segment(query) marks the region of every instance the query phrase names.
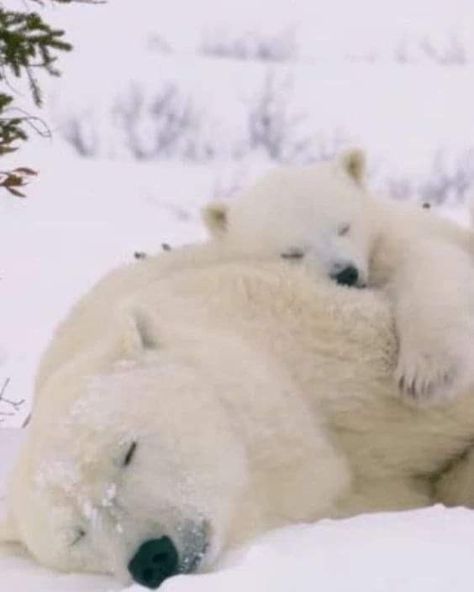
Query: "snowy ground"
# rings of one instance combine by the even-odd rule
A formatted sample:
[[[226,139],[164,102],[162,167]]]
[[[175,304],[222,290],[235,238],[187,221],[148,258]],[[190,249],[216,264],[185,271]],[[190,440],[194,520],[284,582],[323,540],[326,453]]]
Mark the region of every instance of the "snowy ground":
[[[291,141],[313,135],[317,150],[333,149],[340,134],[343,144],[361,144],[369,150],[369,163],[376,180],[396,174],[403,190],[411,188],[403,180],[425,178],[438,150],[455,161],[474,146],[473,92],[474,54],[474,6],[471,0],[382,2],[375,0],[320,2],[313,0],[277,0],[230,2],[219,0],[178,0],[158,13],[156,0],[136,0],[132,12],[129,0],[110,0],[107,5],[91,7],[80,5],[51,9],[58,25],[66,27],[78,49],[64,60],[65,77],[47,83],[48,116],[54,135],[53,141],[36,140],[24,151],[2,164],[2,169],[14,164],[28,165],[41,171],[24,201],[0,194],[0,425],[20,426],[28,414],[35,366],[55,324],[66,314],[73,301],[111,267],[130,261],[136,251],[157,252],[163,242],[176,245],[201,239],[204,234],[198,215],[201,204],[212,197],[226,196],[270,165],[258,152],[232,162],[229,146],[243,141],[246,114],[270,70],[279,82],[285,118],[301,122],[289,130]],[[471,592],[474,586],[472,571],[474,512],[435,508],[413,512],[377,515],[289,528],[265,537],[227,562],[217,574],[173,578],[161,589],[173,592],[311,591],[338,592]],[[218,158],[204,164],[166,160],[134,162],[112,115],[115,102],[135,84],[148,100],[170,81],[177,84],[205,114],[205,139],[218,144]],[[252,31],[266,35],[294,30],[299,49],[295,60],[270,66],[262,62],[214,59],[198,55],[203,35],[215,31]],[[52,574],[11,550],[0,556],[1,592],[111,592],[123,586],[107,578]],[[95,160],[80,160],[61,139],[64,123],[72,117],[82,117],[100,139]],[[427,37],[443,52],[453,37],[465,45],[466,61],[447,67],[434,62],[419,48]],[[20,430],[0,430],[0,482],[13,458],[21,434]],[[447,203],[446,214],[462,219],[466,212]],[[139,129],[146,144],[148,140],[146,119]],[[407,61],[398,59],[402,47]]]
[[[292,589],[301,592],[355,592],[472,592],[474,584],[473,564],[474,512],[464,509],[448,509],[439,506],[422,510],[400,513],[367,515],[340,521],[325,520],[313,525],[293,526],[270,533],[256,541],[250,546],[224,559],[217,573],[175,577],[165,582],[160,589],[164,592],[287,592]],[[125,589],[109,577],[53,573],[39,566],[19,550],[9,547],[0,550],[1,592],[113,592]],[[21,432],[17,430],[2,430],[0,434],[0,446],[3,458],[13,458]],[[138,592],[145,589],[138,586],[125,587],[126,592]],[[5,467],[3,463],[0,476],[3,481]]]

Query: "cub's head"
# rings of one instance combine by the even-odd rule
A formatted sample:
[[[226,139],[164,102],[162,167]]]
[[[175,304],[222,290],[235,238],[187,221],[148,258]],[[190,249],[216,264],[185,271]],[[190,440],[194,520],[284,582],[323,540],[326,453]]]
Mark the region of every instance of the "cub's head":
[[[329,276],[341,284],[352,286],[364,286],[367,281],[369,253],[372,242],[369,205],[371,201],[365,189],[365,156],[360,150],[351,150],[337,160],[304,167],[290,167],[278,169],[269,173],[232,203],[211,203],[203,210],[203,218],[211,237],[233,252],[266,258],[278,257],[294,263],[302,263]]]

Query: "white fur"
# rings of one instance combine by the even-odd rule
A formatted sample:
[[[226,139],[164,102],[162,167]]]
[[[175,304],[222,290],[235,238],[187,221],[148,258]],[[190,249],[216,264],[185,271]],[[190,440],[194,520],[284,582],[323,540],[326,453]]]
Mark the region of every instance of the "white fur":
[[[374,199],[364,186],[363,156],[356,150],[342,156],[340,160],[303,167],[289,167],[273,171],[233,202],[227,204],[211,204],[204,210],[204,218],[211,233],[222,250],[267,258],[291,257],[291,253],[303,254],[301,261],[294,260],[294,264],[302,263],[314,271],[333,277],[344,267],[353,266],[359,271],[358,285],[385,288],[394,306],[396,327],[399,340],[399,355],[395,375],[396,381],[408,397],[419,402],[445,400],[473,382],[474,344],[474,285],[473,262],[474,245],[472,233],[413,205]]]
[[[348,264],[352,264],[360,268],[362,284],[367,278],[370,246],[373,241],[373,232],[365,210],[361,207],[365,194],[363,187],[353,179],[339,163],[328,162],[308,167],[284,167],[275,170],[258,181],[256,185],[229,204],[212,204],[204,210],[204,217],[209,229],[219,240],[220,244],[230,250],[258,257],[279,257],[295,248],[304,251],[306,264],[328,275],[335,273]],[[345,224],[351,224],[351,233],[342,237],[337,234]]]
[[[399,400],[392,378],[397,350],[390,308],[383,296],[370,290],[354,291],[280,262],[220,260],[223,253],[213,245],[180,250],[113,272],[84,298],[58,332],[44,358],[39,374],[37,396],[28,438],[14,472],[8,500],[9,518],[2,537],[21,541],[40,562],[57,569],[108,572],[126,578],[127,563],[143,541],[166,534],[176,542],[184,571],[195,553],[204,552],[202,566],[209,566],[224,550],[270,528],[297,521],[311,521],[324,516],[340,516],[356,512],[421,506],[431,502],[433,477],[466,448],[474,423],[474,393],[459,396],[449,409],[411,408]],[[138,445],[129,467],[122,464],[132,441]]]

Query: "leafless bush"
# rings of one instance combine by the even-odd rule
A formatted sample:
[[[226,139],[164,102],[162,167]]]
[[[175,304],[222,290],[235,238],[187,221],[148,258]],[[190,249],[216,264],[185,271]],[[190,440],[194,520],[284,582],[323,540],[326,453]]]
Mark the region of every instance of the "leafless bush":
[[[256,96],[250,104],[247,120],[248,147],[249,151],[261,151],[271,160],[279,162],[306,162],[312,159],[313,137],[303,130],[306,119],[303,115],[295,113],[291,107],[291,81],[287,78],[281,78],[272,71],[268,71],[265,77],[263,83]]]
[[[408,64],[413,61],[413,57],[410,52],[406,40],[404,40],[396,46],[394,53],[394,57],[396,62],[403,65]]]
[[[271,35],[266,35],[262,33],[252,32],[247,32],[238,35],[234,35],[221,31],[216,31],[206,34],[199,48],[199,53],[203,55],[221,58],[228,58],[242,60],[256,60],[268,62],[283,62],[295,60],[297,56],[297,50],[294,33],[291,29]]]
[[[114,110],[118,125],[123,134],[127,148],[136,160],[165,159],[179,158],[184,160],[207,161],[214,157],[216,148],[210,140],[205,137],[204,130],[205,123],[202,116],[193,103],[192,99],[184,94],[174,83],[165,84],[149,101],[138,87],[132,87],[128,93],[117,100]]]
[[[382,181],[386,191],[393,199],[413,199],[424,204],[435,205],[446,203],[457,204],[465,201],[474,185],[474,150],[468,150],[455,157],[449,158],[442,151],[438,151],[433,158],[429,171],[423,176],[411,178],[407,176],[390,176]]]
[[[416,191],[415,186],[414,180],[404,176],[399,177],[391,176],[386,178],[384,183],[387,194],[391,197],[396,200],[402,200],[411,199],[414,195]]]
[[[351,143],[349,138],[343,130],[337,128],[329,133],[320,132],[314,135],[311,152],[311,160],[316,161],[320,161],[331,160],[336,158],[347,145]]]
[[[153,34],[149,39],[147,45],[148,49],[154,52],[156,52],[164,55],[173,53],[173,49],[171,45],[166,38],[159,34]]]
[[[423,38],[422,40],[414,43],[408,43],[406,39],[400,43],[395,50],[395,59],[398,63],[405,64],[416,63],[427,59],[432,62],[442,66],[450,66],[463,65],[467,64],[469,60],[467,51],[463,42],[456,35],[452,35],[444,42],[434,41],[428,37]]]
[[[468,193],[474,182],[474,151],[470,150],[449,161],[440,150],[437,154],[433,161],[431,172],[427,180],[420,184],[419,193],[424,202],[439,204],[446,201],[451,202],[463,202],[466,198]]]
[[[6,392],[10,383],[10,379],[8,376],[4,381],[0,389],[0,424],[4,422],[8,418],[10,418],[18,414],[25,402],[24,399],[16,401],[8,399],[6,396]]]
[[[429,37],[425,37],[421,39],[404,39],[397,44],[393,51],[393,58],[396,63],[404,65],[414,64],[422,62],[431,62],[441,66],[464,66],[470,62],[470,58],[465,44],[457,35],[452,35],[444,40],[435,40]],[[358,62],[375,64],[385,57],[384,55],[372,49],[360,52],[347,54],[347,59],[352,62]]]
[[[61,133],[64,139],[73,147],[77,154],[83,157],[93,157],[97,155],[99,151],[99,140],[97,130],[90,116],[84,115],[72,115],[65,121],[61,127]]]
[[[290,78],[279,76],[272,71],[268,71],[262,85],[250,104],[247,119],[247,134],[246,147],[249,152],[260,151],[270,160],[279,163],[288,163],[305,164],[310,162],[330,159],[335,157],[347,143],[347,138],[341,130],[337,129],[330,134],[308,130],[308,121],[306,115],[295,112],[291,104],[292,94],[292,83]]]
[[[462,42],[456,36],[452,35],[445,44],[436,44],[428,38],[425,38],[420,44],[421,51],[429,58],[433,61],[443,66],[460,65],[465,65],[468,61],[466,49]]]
[[[370,48],[362,51],[350,52],[345,54],[345,59],[351,62],[358,63],[374,64],[378,61],[380,56],[378,54],[374,49]]]

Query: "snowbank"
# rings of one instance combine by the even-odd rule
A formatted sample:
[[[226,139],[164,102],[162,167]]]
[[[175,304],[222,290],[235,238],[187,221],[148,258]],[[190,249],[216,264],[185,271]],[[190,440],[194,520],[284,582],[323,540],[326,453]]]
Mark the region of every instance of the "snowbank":
[[[427,509],[407,512],[366,515],[339,521],[325,520],[313,525],[297,525],[269,533],[251,545],[225,558],[215,573],[175,577],[165,582],[161,588],[165,592],[286,592],[293,590],[300,592],[355,592],[472,592],[474,585],[473,562],[474,512],[466,509],[448,509],[437,506]],[[6,592],[113,592],[123,589],[119,582],[105,576],[58,574],[37,565],[24,553],[17,548],[4,548],[0,552],[1,591]],[[20,430],[0,430],[0,447],[2,454],[0,477],[2,481],[8,464],[14,456],[22,436]],[[126,592],[139,592],[145,590],[139,586],[126,587]]]

